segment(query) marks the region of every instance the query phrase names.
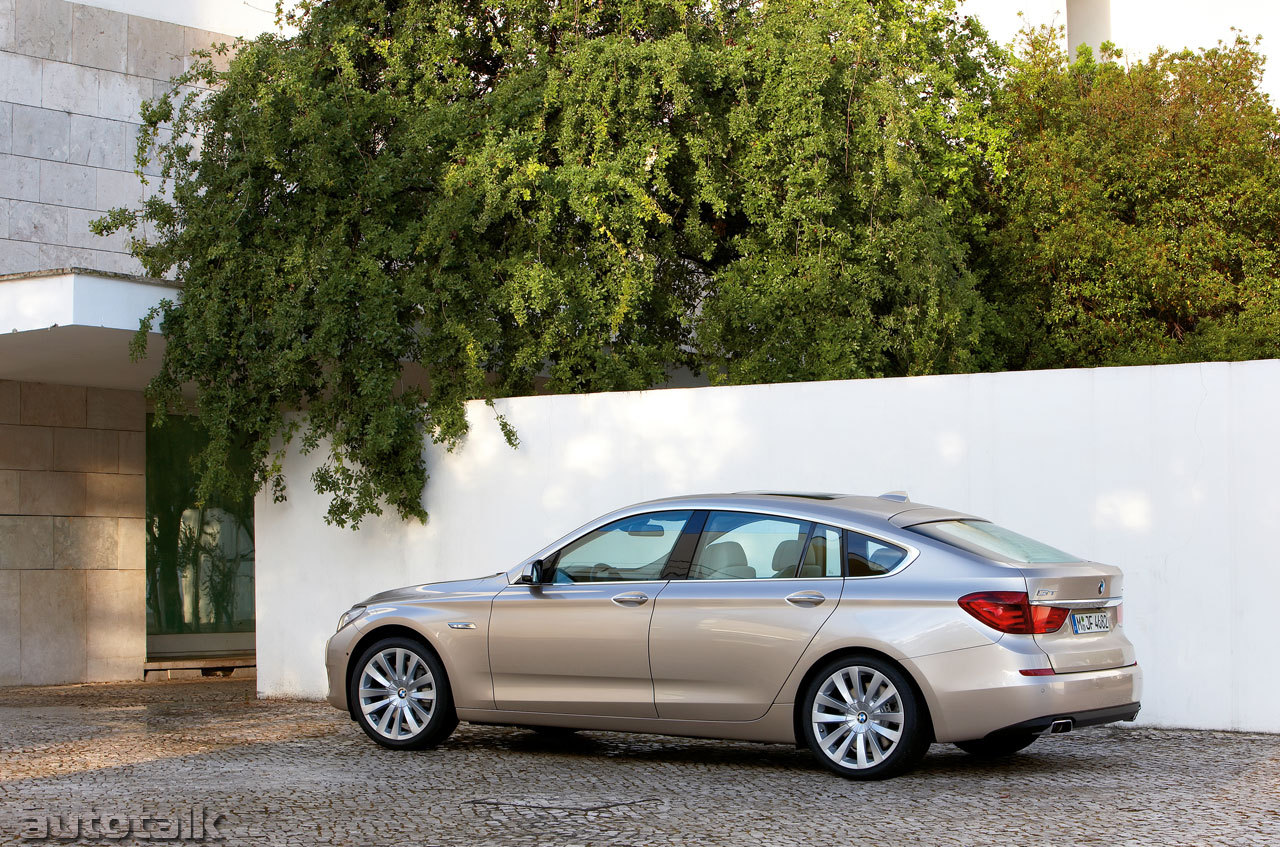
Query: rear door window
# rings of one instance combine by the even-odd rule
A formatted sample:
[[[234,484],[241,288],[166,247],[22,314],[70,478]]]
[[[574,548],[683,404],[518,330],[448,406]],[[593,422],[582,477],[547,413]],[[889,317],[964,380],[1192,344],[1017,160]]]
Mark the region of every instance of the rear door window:
[[[729,512],[711,512],[708,516],[687,578],[692,580],[705,579],[735,579],[782,578],[794,576],[799,559],[811,526],[809,522],[767,515]]]

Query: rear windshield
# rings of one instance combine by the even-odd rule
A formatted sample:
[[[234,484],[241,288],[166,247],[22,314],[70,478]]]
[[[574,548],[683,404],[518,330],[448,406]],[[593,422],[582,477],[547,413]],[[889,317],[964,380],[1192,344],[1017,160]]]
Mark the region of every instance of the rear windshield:
[[[927,523],[909,527],[913,531],[988,558],[1017,563],[1045,563],[1082,561],[1075,556],[987,521],[973,520],[953,520]]]

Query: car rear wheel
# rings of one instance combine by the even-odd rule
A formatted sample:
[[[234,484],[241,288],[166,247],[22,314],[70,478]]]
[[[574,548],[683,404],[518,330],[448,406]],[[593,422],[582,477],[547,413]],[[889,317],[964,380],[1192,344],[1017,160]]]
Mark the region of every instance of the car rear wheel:
[[[382,640],[370,646],[355,663],[350,681],[349,699],[358,722],[369,737],[381,745],[393,749],[421,749],[437,745],[451,734],[458,722],[444,668],[434,653],[418,642],[403,636]]]
[[[807,687],[802,701],[803,713],[802,727],[806,742],[819,762],[836,773],[853,779],[874,780],[895,776],[915,766],[928,750],[929,737],[923,726],[923,712],[913,686],[901,670],[886,660],[870,655],[853,655],[839,658],[822,667]]]
[[[1030,732],[1010,732],[969,741],[956,742],[956,746],[965,752],[982,759],[996,759],[1010,756],[1029,746],[1037,740],[1038,735]]]

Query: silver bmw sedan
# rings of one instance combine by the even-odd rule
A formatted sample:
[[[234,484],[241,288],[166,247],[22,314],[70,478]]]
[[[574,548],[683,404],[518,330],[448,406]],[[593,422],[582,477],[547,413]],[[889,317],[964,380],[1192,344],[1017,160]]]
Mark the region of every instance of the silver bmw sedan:
[[[1122,628],[1122,575],[1117,567],[1089,562],[971,515],[911,502],[899,492],[875,497],[830,494],[753,492],[655,500],[617,510],[576,529],[506,572],[469,580],[413,586],[375,595],[345,611],[325,649],[330,703],[348,713],[375,742],[392,749],[417,749],[439,744],[461,721],[529,727],[540,731],[613,730],[807,745],[821,764],[846,778],[880,779],[901,773],[919,762],[932,742],[949,742],[978,757],[1006,757],[1048,733],[1136,718],[1142,677]]]

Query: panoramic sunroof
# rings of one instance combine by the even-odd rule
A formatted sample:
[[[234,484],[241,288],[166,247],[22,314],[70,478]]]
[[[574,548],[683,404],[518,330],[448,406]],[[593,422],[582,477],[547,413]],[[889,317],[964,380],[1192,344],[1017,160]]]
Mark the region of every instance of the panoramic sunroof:
[[[746,495],[756,495],[790,497],[806,499],[825,500],[841,499],[848,496],[847,494],[824,492],[796,492],[774,491],[745,491],[736,493]]]

